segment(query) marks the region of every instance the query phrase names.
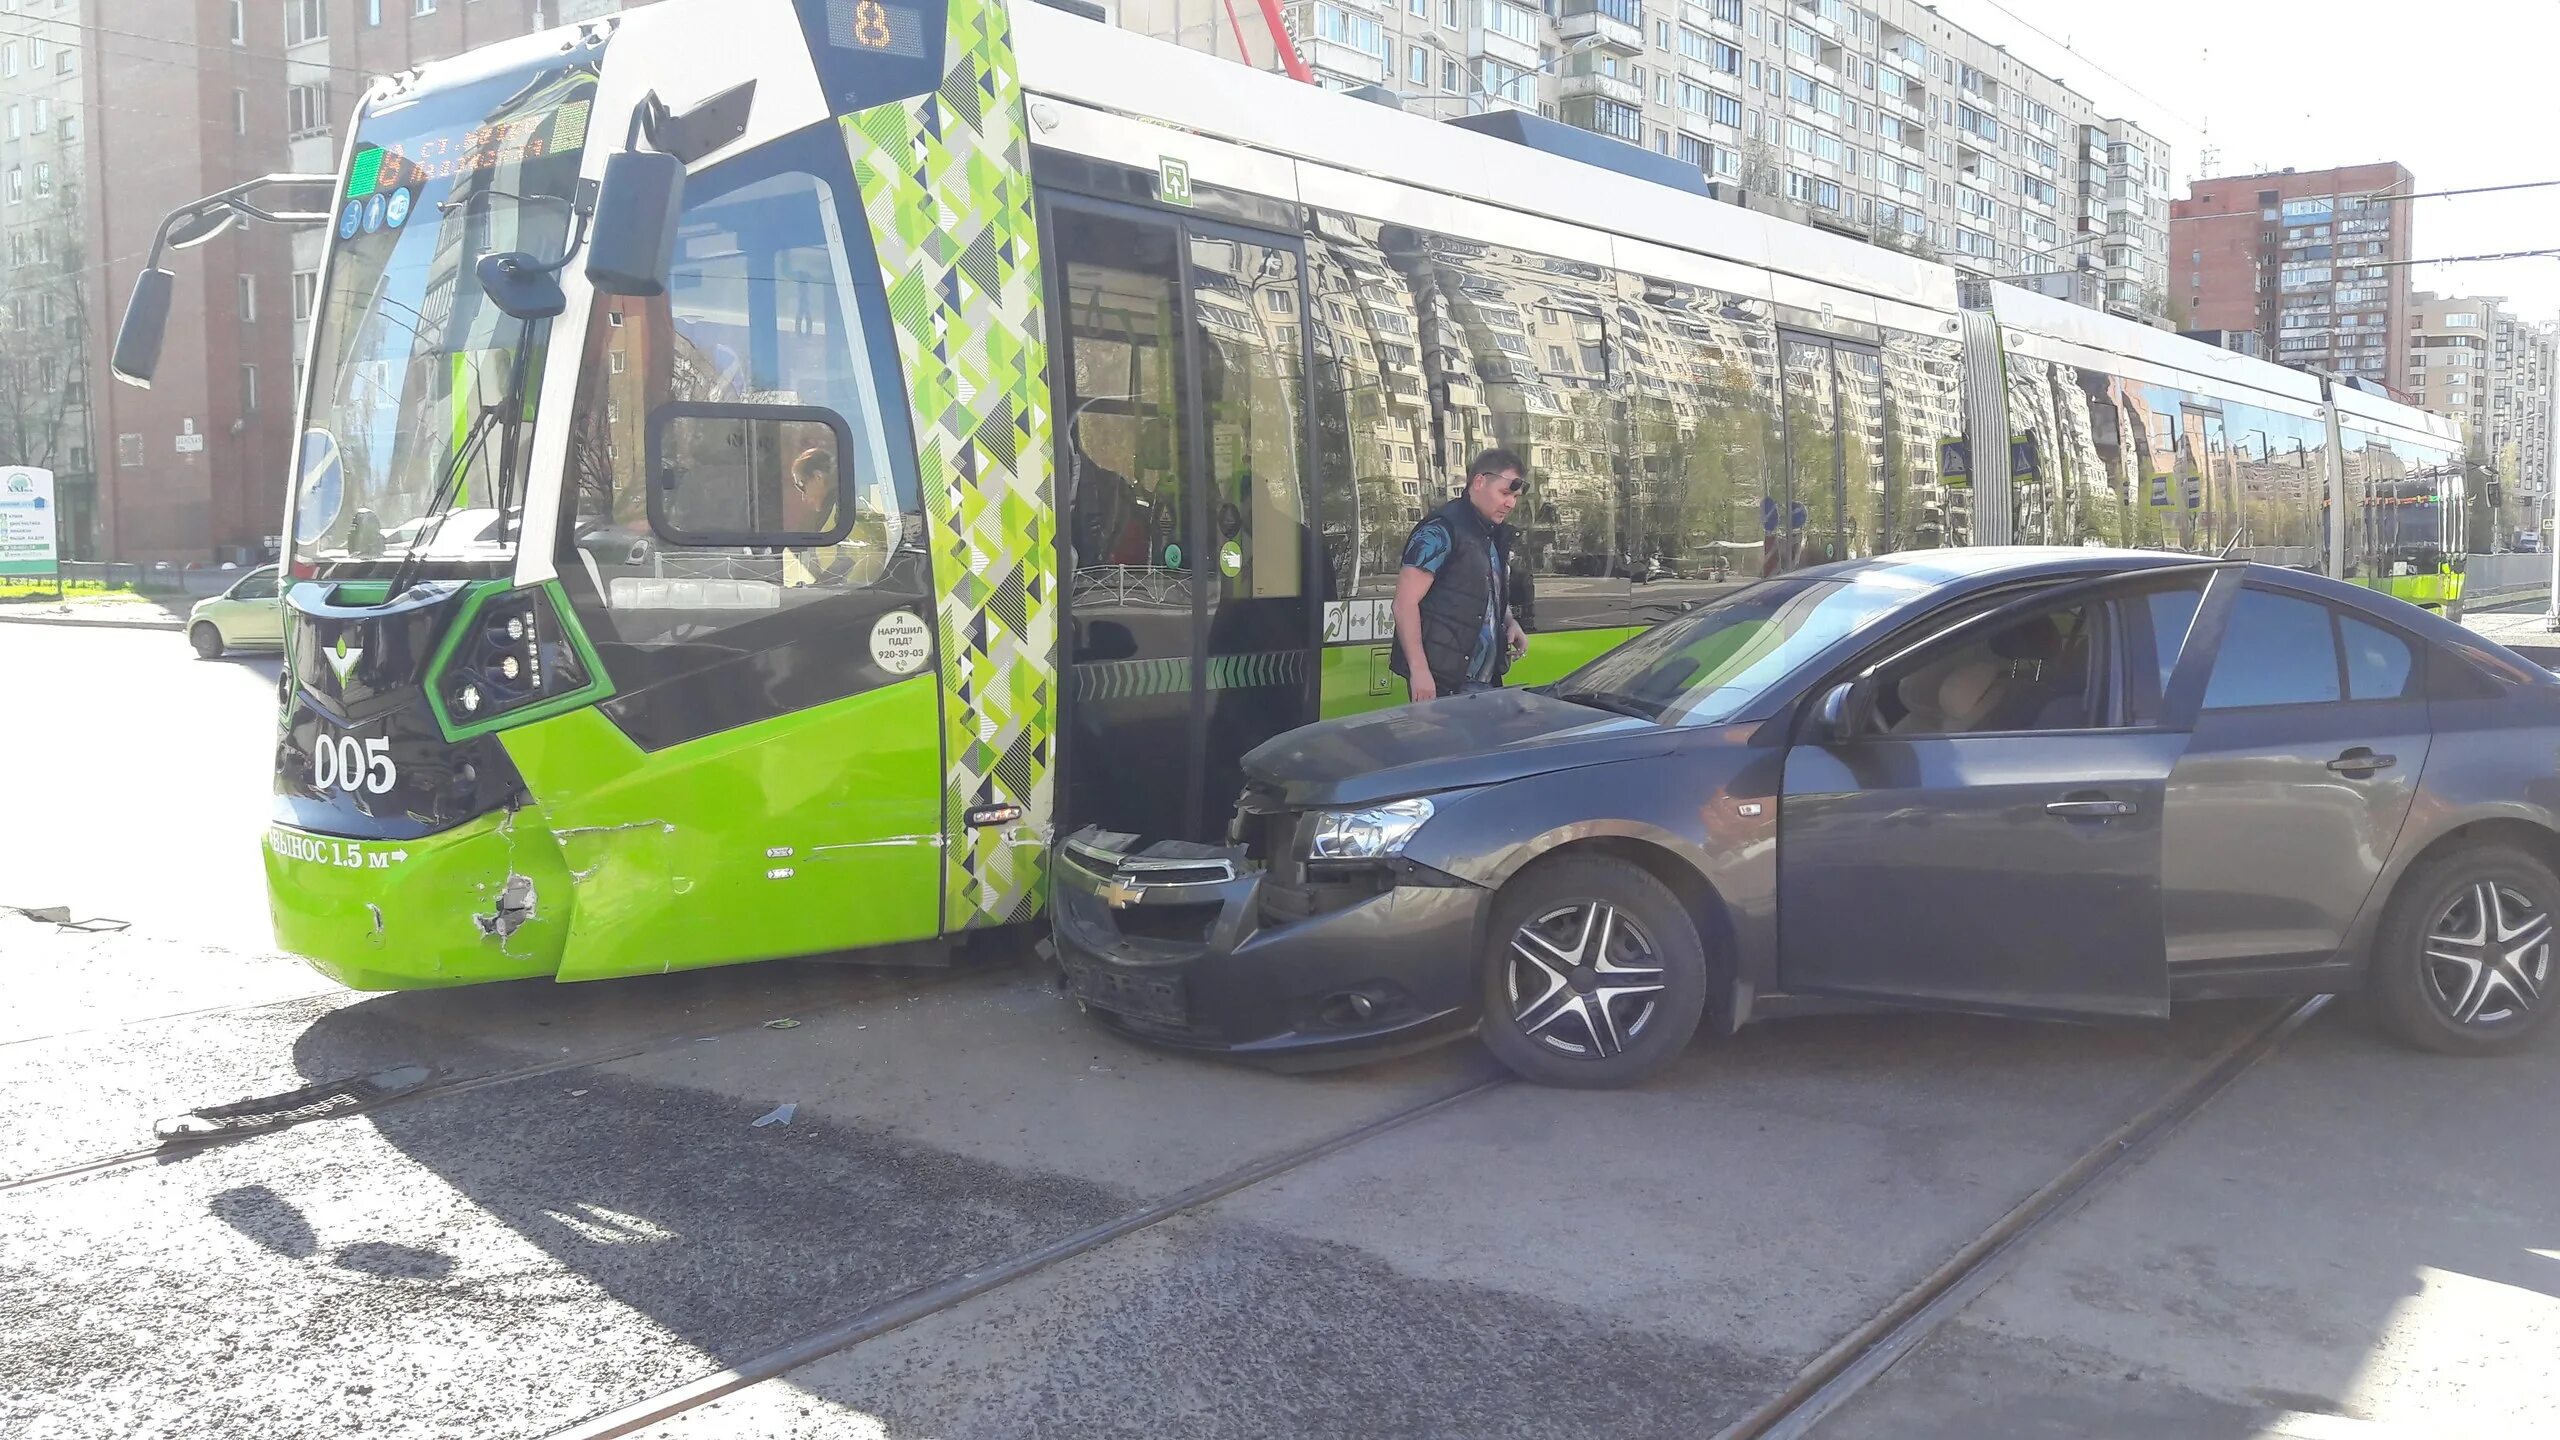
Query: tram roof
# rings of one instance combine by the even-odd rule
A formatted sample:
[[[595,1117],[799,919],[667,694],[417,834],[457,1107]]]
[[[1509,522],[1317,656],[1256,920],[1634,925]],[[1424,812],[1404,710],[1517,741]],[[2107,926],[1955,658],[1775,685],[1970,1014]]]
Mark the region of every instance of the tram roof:
[[[1366,178],[1687,253],[1928,310],[1950,322],[1956,308],[1955,273],[1943,265],[1367,101],[1316,89],[1281,76],[1074,16],[1031,0],[1014,0],[1012,12],[1023,81],[1029,92],[1148,122],[1160,154],[1190,162],[1192,177],[1315,205],[1343,191],[1336,178]],[[1192,136],[1207,137],[1293,163],[1297,173],[1249,163],[1250,177],[1218,174],[1220,155],[1186,147]],[[1649,268],[1628,256],[1601,261],[1639,272]],[[1153,167],[1159,155],[1116,157]],[[1034,115],[1034,141],[1049,142]],[[1453,233],[1508,243],[1452,226]]]

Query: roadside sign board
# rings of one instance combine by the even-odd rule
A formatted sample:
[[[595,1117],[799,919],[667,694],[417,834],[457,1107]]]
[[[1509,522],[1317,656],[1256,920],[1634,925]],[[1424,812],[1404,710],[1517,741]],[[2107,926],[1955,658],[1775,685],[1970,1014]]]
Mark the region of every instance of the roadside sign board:
[[[50,578],[56,575],[58,567],[54,474],[49,469],[0,465],[0,576],[33,576]]]

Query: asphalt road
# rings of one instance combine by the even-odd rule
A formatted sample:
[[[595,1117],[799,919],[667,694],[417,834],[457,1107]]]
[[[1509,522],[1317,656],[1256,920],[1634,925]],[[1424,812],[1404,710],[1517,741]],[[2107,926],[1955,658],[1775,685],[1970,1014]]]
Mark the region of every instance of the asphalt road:
[[[78,935],[0,915],[0,1093],[12,1101],[0,1159],[0,1185],[0,1433],[15,1436],[548,1436],[972,1275],[1006,1282],[659,1424],[650,1435],[1710,1435],[1745,1413],[2263,1013],[2203,1007],[2162,1026],[2092,1029],[1914,1015],[1798,1021],[1707,1044],[1649,1088],[1605,1096],[1501,1085],[1472,1045],[1346,1074],[1293,1079],[1140,1050],[1092,1029],[1028,967],[922,973],[786,964],[597,984],[354,996],[261,949],[257,861],[272,670],[188,659],[177,637],[0,625],[0,674],[60,676],[56,762],[10,768],[34,824],[0,829],[0,900],[132,919],[131,932]],[[2325,1017],[2076,1215],[2023,1250],[2015,1269],[1827,1427],[1838,1436],[2386,1434],[2420,1416],[2471,1416],[2496,1435],[2550,1410],[2560,1247],[2551,1051],[2485,1066],[2422,1060]],[[434,1094],[256,1139],[63,1173],[149,1144],[151,1121],[201,1105],[401,1066],[430,1071]],[[1219,1182],[1443,1099],[1439,1108],[1249,1185]],[[1011,1278],[1020,1258],[1065,1244],[1077,1253]],[[1203,1185],[1225,1193],[1141,1226]]]

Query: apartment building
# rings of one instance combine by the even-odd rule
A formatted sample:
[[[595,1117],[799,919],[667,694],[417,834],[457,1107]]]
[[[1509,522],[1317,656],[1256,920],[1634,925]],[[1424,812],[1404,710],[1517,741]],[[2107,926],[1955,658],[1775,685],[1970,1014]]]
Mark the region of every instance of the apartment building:
[[[90,106],[85,88],[89,74],[79,45],[69,42],[84,8],[97,0],[0,0],[0,462],[54,470],[65,555],[82,559],[96,500],[96,449],[91,434],[90,314],[100,303],[89,251],[83,242]]]
[[[115,327],[163,215],[183,202],[267,173],[335,171],[348,118],[370,77],[541,28],[647,2],[625,0],[0,0],[0,273],[0,444],[0,460],[42,464],[49,426],[67,551],[72,557],[182,563],[259,558],[277,543],[292,445],[291,421],[318,283],[319,227],[242,226],[165,261],[180,277],[157,380],[148,391],[113,382],[105,369]]]
[[[2490,412],[2488,422],[2488,455],[2500,474],[2511,478],[2507,507],[2519,517],[2517,528],[2534,529],[2549,493],[2555,369],[2560,367],[2560,327],[2551,322],[2529,322],[2502,311],[2492,335]]]
[[[2408,200],[2416,182],[2405,166],[2388,162],[2315,171],[2288,170],[2193,181],[2188,196],[2172,205],[2169,240],[2173,300],[2183,307],[2185,328],[2255,331],[2264,355],[2285,364],[2394,383],[2411,343],[2410,281],[2411,226]]]
[[[2166,315],[2170,147],[2133,121],[2101,116],[2090,99],[1914,0],[1552,0],[1554,13],[1519,0],[1291,0],[1283,14],[1304,60],[1329,89],[1389,91],[1406,110],[1443,117],[1518,107],[1684,160],[1738,193],[1783,196],[1819,222],[2134,316]],[[1269,69],[1281,68],[1275,48],[1248,28],[1227,25],[1216,0],[1123,0],[1122,25]]]
[[[2412,338],[2406,356],[2405,387],[2422,407],[2461,421],[2473,458],[2497,488],[2500,540],[2536,525],[2549,487],[2555,368],[2560,365],[2560,326],[2522,320],[2507,309],[2503,297],[2461,297],[2419,292],[2411,296]]]

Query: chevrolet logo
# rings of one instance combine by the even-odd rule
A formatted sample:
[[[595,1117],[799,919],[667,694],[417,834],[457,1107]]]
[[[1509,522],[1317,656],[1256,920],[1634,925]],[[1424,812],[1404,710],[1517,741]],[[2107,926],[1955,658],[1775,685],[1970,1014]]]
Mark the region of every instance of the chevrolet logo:
[[[1145,887],[1128,884],[1115,876],[1097,887],[1093,892],[1110,907],[1116,909],[1125,908],[1140,901],[1145,893]]]

